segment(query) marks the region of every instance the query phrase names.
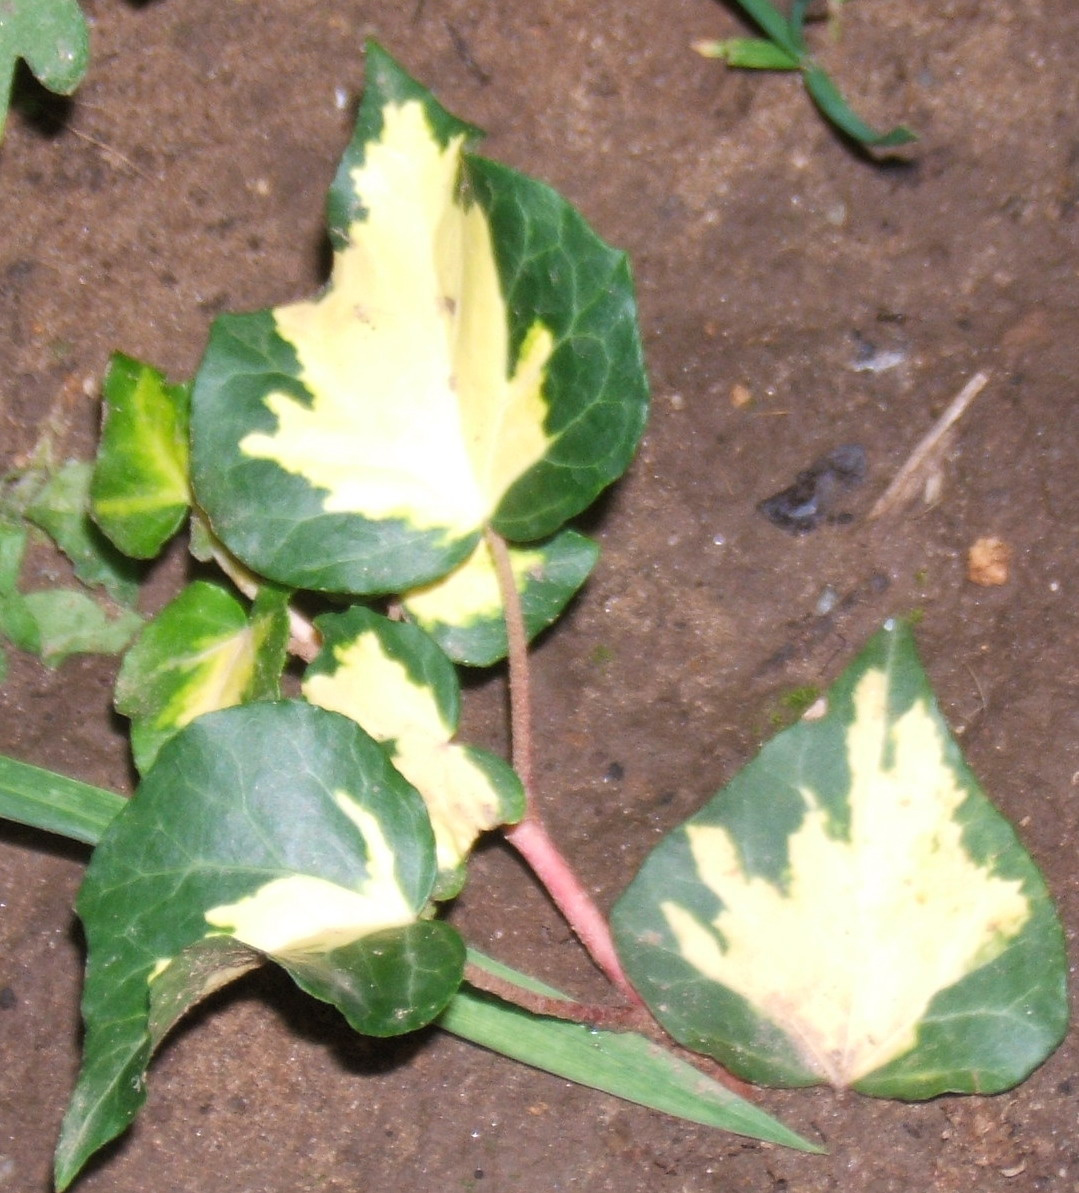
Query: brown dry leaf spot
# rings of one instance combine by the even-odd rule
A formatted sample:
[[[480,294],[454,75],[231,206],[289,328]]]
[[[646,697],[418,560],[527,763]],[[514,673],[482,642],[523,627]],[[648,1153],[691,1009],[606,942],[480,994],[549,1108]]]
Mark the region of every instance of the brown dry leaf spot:
[[[1008,543],[998,537],[986,536],[976,540],[968,551],[967,576],[970,581],[981,586],[1001,586],[1009,580],[1012,549]]]

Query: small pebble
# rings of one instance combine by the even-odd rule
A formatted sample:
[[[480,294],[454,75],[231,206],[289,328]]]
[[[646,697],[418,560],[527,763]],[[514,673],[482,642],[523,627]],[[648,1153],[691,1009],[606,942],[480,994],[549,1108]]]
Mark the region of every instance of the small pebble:
[[[1006,584],[1010,577],[1010,566],[1012,551],[1008,543],[998,537],[986,536],[978,539],[972,544],[968,552],[967,567],[967,577],[971,582],[981,586],[1000,586]]]

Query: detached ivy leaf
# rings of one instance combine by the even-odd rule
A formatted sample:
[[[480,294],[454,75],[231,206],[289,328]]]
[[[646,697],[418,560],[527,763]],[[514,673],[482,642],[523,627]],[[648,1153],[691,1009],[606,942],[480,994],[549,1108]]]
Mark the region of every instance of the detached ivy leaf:
[[[443,579],[405,594],[402,602],[409,616],[432,636],[454,662],[475,666],[490,666],[507,655],[507,640],[504,608],[493,559],[484,539],[467,561]],[[573,530],[565,530],[545,542],[509,550],[529,641],[555,621],[589,575],[599,555],[598,545]]]
[[[395,766],[423,796],[434,828],[439,869],[436,898],[449,898],[464,884],[466,859],[479,833],[519,818],[524,814],[524,792],[517,774],[502,759],[479,748],[451,743],[459,718],[459,685],[452,665],[433,640],[416,626],[391,621],[359,605],[343,613],[326,615],[315,621],[324,638],[324,648],[307,670],[302,686],[306,699],[349,716],[386,747]]]
[[[39,82],[55,93],[70,94],[78,85],[86,71],[89,57],[89,41],[88,26],[76,0],[6,0],[0,10],[0,137],[3,132],[10,96],[11,85],[17,60],[23,58]]]
[[[306,987],[375,1034],[390,1035],[411,1029],[441,1011],[461,983],[464,948],[451,926],[417,920],[425,910],[435,877],[434,841],[420,797],[390,765],[382,748],[349,719],[302,702],[255,704],[207,714],[168,742],[135,796],[108,827],[91,861],[77,904],[90,947],[82,1012],[86,1023],[83,1068],[64,1122],[56,1160],[56,1186],[66,1188],[90,1155],[129,1124],[142,1102],[152,1042],[199,993],[213,985],[214,968],[241,971],[251,959],[216,940],[228,939],[282,963]],[[387,974],[384,958],[392,956],[395,970]]]
[[[188,461],[190,385],[170,385],[156,369],[117,352],[112,358],[104,384],[105,416],[91,490],[93,519],[114,544],[127,555],[139,559],[153,558],[182,524],[190,504]]]
[[[138,565],[117,550],[90,518],[90,491],[92,467],[88,462],[72,461],[62,466],[37,493],[25,512],[27,519],[48,534],[72,563],[77,577],[88,586],[101,586],[117,603],[131,605],[137,597],[139,578]]]
[[[1016,1085],[1053,1051],[1067,1027],[1066,964],[1062,931],[1042,877],[1007,822],[990,804],[965,764],[934,701],[907,628],[890,622],[830,690],[826,717],[794,726],[777,736],[705,809],[658,845],[614,911],[613,926],[626,973],[672,1035],[687,1046],[709,1054],[753,1082],[789,1085],[828,1083],[880,1096],[921,1099],[949,1091],[991,1093]]]
[[[242,603],[223,587],[204,581],[192,582],[147,625],[124,658],[116,684],[115,709],[132,720],[131,739],[136,766],[143,773],[150,769],[163,743],[201,714],[247,702],[277,698],[288,638],[287,593],[270,587],[249,615]]]
[[[81,653],[115,654],[124,649],[143,623],[141,617],[131,610],[122,610],[112,617],[84,591],[73,589],[54,589],[23,594],[16,592],[0,597],[0,632],[20,649],[38,655],[47,667],[57,667],[71,655]]]
[[[330,194],[329,213],[335,258],[331,284],[317,299],[251,315],[218,318],[193,391],[193,483],[214,531],[236,556],[258,573],[290,587],[357,593],[403,592],[442,577],[470,556],[487,524],[515,542],[547,538],[625,470],[644,426],[648,392],[626,257],[604,245],[565,201],[540,183],[465,152],[478,132],[452,116],[373,43],[368,48],[368,84],[354,137]]]

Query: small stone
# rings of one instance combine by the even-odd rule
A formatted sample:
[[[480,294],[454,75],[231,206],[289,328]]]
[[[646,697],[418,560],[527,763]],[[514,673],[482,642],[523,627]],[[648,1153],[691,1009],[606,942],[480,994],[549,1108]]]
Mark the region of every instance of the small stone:
[[[983,586],[1000,586],[1006,584],[1010,578],[1011,546],[1001,538],[986,536],[976,540],[969,549],[967,565],[967,577],[973,583]]]

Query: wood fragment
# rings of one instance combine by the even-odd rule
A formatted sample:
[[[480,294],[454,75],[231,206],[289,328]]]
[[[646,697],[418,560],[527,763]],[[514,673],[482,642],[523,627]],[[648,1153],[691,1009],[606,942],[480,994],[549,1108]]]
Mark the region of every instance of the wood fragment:
[[[889,486],[875,504],[869,514],[870,519],[879,518],[909,503],[923,483],[926,475],[933,467],[946,435],[988,383],[988,373],[977,372],[963,387],[931,429],[916,446]]]

